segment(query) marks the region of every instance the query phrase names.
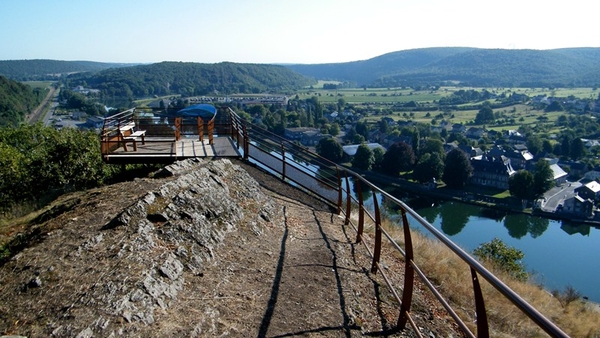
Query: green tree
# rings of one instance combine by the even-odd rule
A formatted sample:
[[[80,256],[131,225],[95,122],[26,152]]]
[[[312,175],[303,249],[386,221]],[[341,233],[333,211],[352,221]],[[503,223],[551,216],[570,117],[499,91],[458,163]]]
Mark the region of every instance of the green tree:
[[[373,149],[373,154],[374,160],[373,169],[375,169],[379,170],[381,167],[385,153],[385,150],[381,147],[375,147],[377,148]]]
[[[368,139],[369,135],[369,127],[367,123],[363,121],[356,123],[355,127],[356,131],[358,134],[363,136],[365,140]]]
[[[352,166],[362,170],[366,170],[367,171],[372,169],[375,159],[373,152],[366,144],[363,143],[358,146],[356,153],[352,159]]]
[[[415,156],[411,146],[404,142],[398,142],[389,147],[384,156],[382,163],[382,171],[386,174],[393,176],[398,176],[400,172],[405,171],[411,170],[415,162]]]
[[[429,138],[424,142],[420,144],[420,154],[425,154],[429,153],[430,154],[437,153],[442,160],[444,159],[446,154],[445,153],[442,141],[438,139]]]
[[[524,257],[524,253],[518,249],[508,246],[501,240],[496,238],[495,238],[490,242],[484,243],[478,246],[473,252],[474,255],[485,262],[491,263],[495,267],[508,273],[518,280],[525,281],[529,278],[522,260]]]
[[[534,177],[532,173],[526,170],[520,170],[509,178],[509,191],[511,195],[516,197],[516,198],[529,200],[534,198]]]
[[[585,155],[586,151],[585,147],[581,138],[577,137],[572,140],[570,150],[570,155],[569,153],[570,158],[574,160],[578,160],[582,158]]]
[[[340,132],[340,128],[338,124],[336,123],[332,123],[329,127],[328,131],[330,135],[335,136],[337,136]]]
[[[467,183],[473,172],[473,167],[471,166],[470,159],[464,151],[456,148],[450,151],[447,155],[444,163],[445,165],[442,179],[447,186],[454,189],[463,188]]]
[[[554,148],[551,141],[547,140],[544,140],[542,143],[542,148],[544,152],[551,153],[553,152],[553,148]]]
[[[547,191],[554,187],[554,174],[551,168],[549,162],[543,159],[536,162],[534,170],[534,197],[539,198]]]
[[[320,140],[316,147],[316,150],[319,155],[333,162],[339,162],[343,157],[343,150],[341,145],[333,138],[324,138]]]
[[[475,119],[475,123],[478,124],[483,124],[490,123],[494,121],[494,113],[492,109],[489,105],[484,105],[478,112],[476,115]]]
[[[542,141],[540,137],[536,135],[531,135],[527,138],[527,142],[526,144],[529,151],[533,154],[538,154],[541,150],[542,152],[543,146]]]
[[[440,156],[436,151],[432,153],[426,153],[422,155],[414,169],[413,173],[413,177],[418,181],[422,183],[428,182],[434,179],[438,180],[442,176],[444,169],[444,163]]]

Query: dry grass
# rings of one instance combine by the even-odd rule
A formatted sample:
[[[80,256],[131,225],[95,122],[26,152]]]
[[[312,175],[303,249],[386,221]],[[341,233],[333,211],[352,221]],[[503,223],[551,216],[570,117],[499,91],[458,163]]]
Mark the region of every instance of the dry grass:
[[[472,331],[476,333],[475,318],[475,308],[470,269],[467,264],[440,242],[417,231],[411,231],[416,263],[432,282]],[[547,318],[572,337],[600,337],[600,313],[598,304],[594,304],[580,299],[569,302],[562,301],[538,285],[518,281],[502,271],[495,271],[492,267],[488,267],[496,276]],[[485,279],[479,278],[484,296],[490,329],[490,335],[494,337],[544,337],[548,335],[490,284]],[[388,220],[383,220],[383,227],[403,248],[404,244],[404,238],[401,227]],[[365,233],[372,234],[373,229],[372,225],[365,225]],[[387,258],[382,255],[382,262]]]

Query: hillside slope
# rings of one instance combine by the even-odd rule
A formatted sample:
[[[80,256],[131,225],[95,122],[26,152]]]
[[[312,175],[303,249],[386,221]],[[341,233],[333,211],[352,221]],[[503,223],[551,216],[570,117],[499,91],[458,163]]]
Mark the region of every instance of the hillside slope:
[[[130,98],[179,94],[184,96],[188,96],[241,93],[284,92],[303,87],[313,82],[309,79],[282,66],[250,64],[243,64],[227,62],[215,64],[206,64],[186,62],[164,62],[154,64],[115,69],[110,69],[91,74],[77,74],[69,77],[69,86],[84,85],[101,90],[104,95]]]
[[[110,68],[114,68],[131,66],[134,64],[112,63],[105,63],[89,61],[68,61],[41,59],[36,59],[32,60],[0,60],[0,74],[13,79],[21,81],[36,80],[54,80],[58,78],[62,75],[81,72],[92,72]]]
[[[290,65],[289,67],[300,73],[314,78],[354,82],[360,85],[367,85],[375,87],[386,87],[428,85],[458,84],[476,86],[525,86],[529,87],[552,86],[596,86],[600,84],[600,79],[597,75],[600,70],[600,65],[597,61],[600,57],[600,48],[573,48],[549,50],[518,50],[445,47],[443,48],[427,48],[402,51],[387,54],[364,61],[319,65]]]
[[[28,246],[0,267],[0,334],[32,336],[137,336],[281,336],[300,335],[347,336],[382,335],[395,324],[398,310],[380,277],[369,274],[370,261],[360,245],[355,244],[346,232],[343,221],[320,202],[263,172],[249,167],[245,169],[226,160],[213,161],[184,161],[171,166],[152,177],[67,196],[33,220],[29,226]],[[438,309],[432,309],[429,298],[419,291],[414,312],[423,333],[430,336],[459,336]],[[398,333],[391,336],[413,336],[408,331]],[[400,283],[401,276],[392,274],[395,283]],[[396,258],[389,263],[403,266]]]

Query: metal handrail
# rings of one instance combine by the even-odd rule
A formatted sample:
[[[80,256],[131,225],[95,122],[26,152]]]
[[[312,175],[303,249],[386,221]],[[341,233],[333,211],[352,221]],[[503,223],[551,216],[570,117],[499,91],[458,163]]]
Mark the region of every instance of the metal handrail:
[[[352,224],[357,232],[357,242],[363,243],[372,258],[372,273],[380,272],[400,305],[400,312],[397,325],[397,329],[404,329],[408,322],[418,336],[420,333],[410,313],[415,274],[423,281],[465,334],[470,337],[489,337],[489,329],[484,299],[479,280],[480,275],[551,337],[569,337],[565,333],[481,264],[403,202],[349,169],[338,165],[304,148],[241,119],[233,110],[228,109],[232,122],[232,134],[238,145],[244,151],[244,159],[256,161],[277,174],[283,179],[293,182],[337,206],[338,213],[345,214],[345,224]],[[427,278],[425,274],[415,262],[410,227],[407,215],[409,215],[468,265],[471,272],[477,320],[477,334],[475,335],[455,312],[443,296]],[[383,269],[379,269],[381,257],[380,253],[384,238],[399,252],[405,257],[405,270],[403,291],[401,297]],[[381,212],[378,205],[377,194],[399,207],[401,214],[405,249],[401,248],[385,230],[381,224]],[[322,195],[320,190],[310,188],[302,179],[309,177],[337,193],[337,200],[333,201],[330,195]],[[365,240],[364,228],[365,216],[375,224],[374,242],[370,248]],[[371,189],[374,208],[374,214],[370,213],[364,206],[362,198],[363,187]],[[316,165],[327,170],[330,175],[317,175],[305,163]],[[351,203],[358,204],[358,224],[354,224],[351,215]],[[358,198],[354,197],[349,186],[350,177],[355,181],[355,188]],[[296,167],[300,169],[292,174],[285,168]],[[280,164],[271,164],[267,162],[279,160]],[[346,210],[342,209],[344,197],[346,202]],[[304,162],[298,162],[295,158],[301,158]],[[342,181],[341,177],[345,178],[345,189]],[[261,162],[266,155],[268,161]],[[302,178],[294,177],[303,174]]]

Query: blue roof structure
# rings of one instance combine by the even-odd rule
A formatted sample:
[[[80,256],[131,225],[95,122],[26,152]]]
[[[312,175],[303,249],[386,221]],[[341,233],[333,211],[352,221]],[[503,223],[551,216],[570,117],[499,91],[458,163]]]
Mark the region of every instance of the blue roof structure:
[[[177,116],[190,117],[200,117],[204,119],[212,119],[215,115],[217,111],[213,105],[207,104],[195,104],[197,105],[192,105],[183,109],[179,110],[176,114]]]

